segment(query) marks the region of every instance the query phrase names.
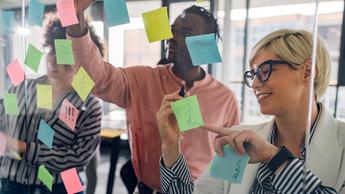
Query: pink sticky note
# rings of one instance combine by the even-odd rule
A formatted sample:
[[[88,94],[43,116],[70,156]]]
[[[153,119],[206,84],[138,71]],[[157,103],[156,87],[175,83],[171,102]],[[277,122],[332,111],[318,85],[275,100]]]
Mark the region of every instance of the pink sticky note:
[[[18,59],[14,59],[12,63],[8,65],[6,69],[10,79],[11,79],[12,83],[14,86],[18,86],[25,78],[25,74],[23,68],[20,64],[19,60]]]
[[[5,136],[0,133],[0,156],[3,156],[5,153],[6,148],[6,144],[7,140]]]
[[[73,0],[57,0],[57,11],[60,18],[61,23],[63,27],[69,26],[74,24],[78,24],[79,23],[78,19],[76,15],[76,12]]]
[[[79,110],[72,105],[67,99],[65,99],[62,104],[60,110],[59,119],[63,121],[73,132],[75,128],[75,127],[79,112]]]
[[[83,187],[80,181],[79,177],[75,168],[74,168],[61,172],[61,176],[68,194],[72,194],[77,193],[83,191]]]

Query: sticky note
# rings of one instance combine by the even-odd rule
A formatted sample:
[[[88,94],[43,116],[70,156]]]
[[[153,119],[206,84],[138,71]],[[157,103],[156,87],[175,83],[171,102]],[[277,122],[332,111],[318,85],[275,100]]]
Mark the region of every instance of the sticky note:
[[[2,11],[1,24],[2,22],[2,34],[14,34],[14,26],[15,16],[14,11]]]
[[[249,158],[248,154],[240,155],[237,154],[231,147],[227,145],[223,149],[224,153],[224,157],[220,157],[219,155],[216,155],[211,165],[210,174],[211,176],[225,180],[227,180],[233,183],[241,183],[242,181],[243,176],[245,168],[248,164]]]
[[[40,108],[50,110],[52,109],[52,87],[49,85],[47,85],[37,84],[37,107]]]
[[[129,17],[128,11],[125,0],[104,0],[104,3],[105,15],[107,19],[109,26],[114,26],[128,23],[130,22]]]
[[[204,2],[204,0],[196,0],[196,2]]]
[[[59,119],[63,121],[73,132],[75,128],[75,127],[79,112],[79,110],[72,105],[67,99],[63,99],[65,100],[63,101],[60,109]]]
[[[37,0],[30,0],[28,14],[28,19],[29,23],[34,24],[38,26],[42,26],[43,21],[44,11],[45,6],[41,1]]]
[[[10,93],[6,93],[5,92],[4,97],[5,113],[9,115],[13,115],[15,116],[19,115],[19,111],[18,102],[16,94]]]
[[[38,179],[45,184],[50,191],[52,191],[52,187],[54,178],[53,177],[45,167],[44,165],[40,165],[38,171]]]
[[[59,16],[62,26],[64,27],[76,24],[80,23],[79,22],[76,13],[76,11],[73,0],[57,0],[57,5],[56,3],[57,8],[57,12]]]
[[[68,194],[77,193],[83,191],[83,187],[81,183],[77,172],[75,168],[74,168],[61,172],[61,177],[65,186],[66,189]]]
[[[171,106],[177,120],[177,121],[180,131],[184,131],[195,128],[203,126],[204,124],[199,105],[198,100],[196,95],[192,96],[190,96],[180,100],[172,103]]]
[[[71,40],[61,39],[55,39],[54,41],[56,54],[57,64],[70,65],[71,65],[75,64],[74,55],[73,56],[72,46],[72,42]]]
[[[197,65],[208,64],[217,63],[222,61],[216,41],[216,39],[215,34],[204,34],[206,35],[202,35],[186,37],[186,43],[193,65]]]
[[[14,86],[17,86],[24,81],[25,77],[24,69],[23,69],[21,64],[20,63],[18,59],[14,59],[12,63],[8,65],[6,69],[9,77],[11,81]]]
[[[78,94],[83,101],[85,101],[95,84],[94,83],[94,82],[88,74],[83,67],[81,67],[75,76],[72,82],[72,86]]]
[[[38,136],[37,136],[39,140],[43,143],[49,148],[51,149],[53,144],[54,135],[55,133],[53,129],[43,120],[41,120],[39,125]]]
[[[143,17],[145,29],[149,42],[153,42],[171,38],[173,37],[171,29],[169,22],[167,10],[167,7],[163,7],[149,12],[143,13]]]
[[[37,73],[41,58],[42,58],[43,54],[43,53],[36,48],[31,44],[30,43],[26,54],[25,61],[25,65],[27,66],[35,72]]]
[[[5,136],[0,133],[0,156],[4,156],[6,150],[6,146],[7,140]]]

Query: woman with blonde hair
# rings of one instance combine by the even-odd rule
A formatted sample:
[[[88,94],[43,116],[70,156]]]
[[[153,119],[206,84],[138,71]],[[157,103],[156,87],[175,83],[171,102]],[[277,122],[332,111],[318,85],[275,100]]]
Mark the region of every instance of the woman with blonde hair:
[[[190,177],[184,158],[181,154],[179,146],[180,134],[170,104],[174,101],[179,100],[178,92],[165,96],[160,109],[156,117],[160,127],[160,133],[163,144],[163,156],[161,160],[161,180],[163,193],[217,193],[221,194],[254,193],[316,193],[345,193],[345,123],[336,120],[326,109],[320,101],[321,96],[326,92],[330,77],[331,59],[323,41],[319,39],[317,43],[313,101],[312,102],[311,123],[308,154],[306,154],[305,138],[308,113],[308,101],[311,76],[312,34],[303,30],[282,29],[269,34],[255,45],[250,55],[250,70],[244,73],[244,80],[247,86],[251,88],[256,97],[259,104],[261,113],[274,116],[271,121],[256,125],[241,125],[230,128],[226,128],[206,126],[204,128],[222,135],[215,140],[215,148],[220,157],[224,155],[222,148],[225,144],[230,145],[236,153],[241,154],[247,153],[251,159],[245,170],[242,184],[235,184],[209,176],[207,171],[194,183]],[[308,168],[304,175],[304,164]]]

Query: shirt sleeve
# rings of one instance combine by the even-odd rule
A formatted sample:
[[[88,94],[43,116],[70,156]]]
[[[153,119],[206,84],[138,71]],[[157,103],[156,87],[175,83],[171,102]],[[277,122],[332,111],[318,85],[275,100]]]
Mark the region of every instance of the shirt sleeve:
[[[190,174],[188,168],[185,158],[181,155],[177,161],[175,163],[170,169],[165,167],[162,156],[160,162],[160,173],[161,189],[163,193],[170,194],[191,194],[193,193],[194,185]]]
[[[28,161],[33,164],[45,164],[46,168],[51,171],[58,173],[66,169],[73,168],[77,168],[79,169],[84,168],[89,161],[95,153],[95,151],[99,145],[101,140],[100,134],[101,124],[102,109],[100,103],[97,101],[97,105],[92,108],[88,113],[87,111],[87,117],[81,126],[79,131],[78,131],[73,144],[72,145],[58,146],[53,146],[51,150],[46,146],[40,143],[35,142],[31,142],[28,144],[28,148],[26,152]]]
[[[288,163],[284,168],[284,169],[275,175],[272,182],[273,188],[277,193],[292,194],[296,193],[315,194],[335,194],[339,193],[333,188],[328,186],[323,185],[321,180],[317,177],[308,169],[306,171],[306,181],[304,185],[304,167],[303,163],[300,159],[296,158]]]
[[[117,68],[111,64],[104,61],[102,56],[97,47],[93,42],[88,31],[88,33],[81,37],[75,38],[67,35],[68,39],[72,40],[72,47],[75,59],[75,65],[79,67],[82,66],[87,72],[95,83],[95,87],[93,88],[92,93],[96,96],[108,102],[114,103],[123,108],[130,106],[130,80],[128,74],[125,69],[121,68]]]

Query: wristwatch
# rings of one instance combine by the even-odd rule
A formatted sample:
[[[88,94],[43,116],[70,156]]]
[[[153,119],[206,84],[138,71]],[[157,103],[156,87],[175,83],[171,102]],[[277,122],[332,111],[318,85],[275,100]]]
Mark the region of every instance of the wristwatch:
[[[291,152],[283,145],[280,148],[279,152],[268,162],[267,166],[271,171],[271,172],[275,173],[276,170],[286,161],[287,161],[291,160],[295,158]]]

